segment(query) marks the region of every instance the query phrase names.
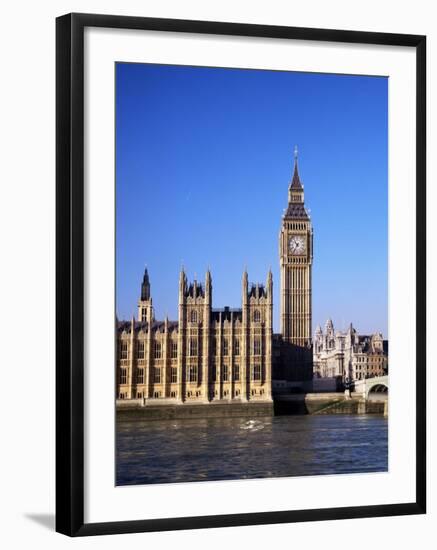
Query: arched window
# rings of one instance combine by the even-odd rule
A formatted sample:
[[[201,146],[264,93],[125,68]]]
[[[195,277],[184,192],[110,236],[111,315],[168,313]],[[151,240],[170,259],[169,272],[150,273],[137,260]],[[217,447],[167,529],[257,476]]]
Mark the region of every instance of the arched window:
[[[119,344],[119,349],[120,359],[123,360],[127,360],[128,358],[128,343],[125,341],[121,341]]]
[[[198,318],[197,316],[197,312],[196,310],[192,310],[191,312],[191,316],[190,319],[192,323],[196,323]]]
[[[145,369],[141,368],[137,370],[137,384],[141,385],[144,384],[144,370]]]
[[[233,367],[233,375],[234,381],[239,381],[240,379],[240,369],[239,364],[234,364]]]
[[[190,345],[189,354],[192,358],[193,357],[198,355],[198,342],[196,338],[191,338],[190,341]]]
[[[260,322],[261,318],[260,312],[259,310],[255,310],[253,316],[254,323],[255,322]]]
[[[153,371],[154,373],[154,383],[160,384],[161,382],[161,369],[158,367],[154,367]]]
[[[252,376],[252,380],[256,380],[257,381],[261,380],[261,366],[258,364],[254,364],[256,365],[252,365],[251,372]]]
[[[154,344],[154,358],[157,359],[161,359],[162,353],[162,349],[161,344],[159,341],[155,341]]]
[[[223,341],[223,356],[228,356],[229,352],[229,342],[227,338],[224,338]]]
[[[177,383],[177,375],[178,371],[177,367],[171,367],[171,383]]]
[[[145,342],[143,341],[137,341],[137,359],[144,359],[145,355]]]
[[[120,379],[119,377],[120,384],[126,384],[127,382],[127,369],[125,368],[120,368],[120,374],[119,372]]]
[[[234,354],[235,356],[239,356],[240,354],[240,342],[239,338],[235,338],[234,341]]]
[[[259,338],[255,338],[253,342],[253,355],[261,355],[261,341]]]
[[[227,364],[223,364],[222,369],[222,377],[223,381],[228,381],[229,379],[229,369]]]
[[[196,365],[192,364],[194,365],[189,365],[188,370],[188,381],[191,382],[197,382],[197,374],[198,370],[197,365]]]
[[[171,357],[172,359],[176,359],[178,356],[178,344],[177,340],[173,340],[171,343]]]

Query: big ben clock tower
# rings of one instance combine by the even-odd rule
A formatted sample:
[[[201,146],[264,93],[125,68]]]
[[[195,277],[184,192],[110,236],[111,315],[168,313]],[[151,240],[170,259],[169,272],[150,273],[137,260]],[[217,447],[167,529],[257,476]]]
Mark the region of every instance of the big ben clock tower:
[[[312,378],[312,339],[311,335],[312,313],[312,270],[313,248],[313,232],[310,218],[304,204],[304,189],[299,176],[297,158],[297,147],[294,153],[295,160],[293,176],[288,189],[288,206],[283,215],[279,240],[280,267],[281,279],[280,315],[282,340],[282,361],[283,377],[287,380],[307,380]]]

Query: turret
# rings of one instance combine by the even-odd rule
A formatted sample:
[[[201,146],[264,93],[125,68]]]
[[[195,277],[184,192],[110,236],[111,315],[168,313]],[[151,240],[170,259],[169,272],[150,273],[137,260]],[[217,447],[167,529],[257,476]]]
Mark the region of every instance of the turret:
[[[329,318],[326,322],[325,326],[325,330],[326,334],[332,334],[333,337],[334,335],[334,328],[333,323],[331,318]]]
[[[325,342],[325,348],[328,349],[333,349],[335,344],[335,340],[334,327],[332,320],[330,318],[326,321],[325,326],[325,337],[324,335]]]
[[[147,268],[146,266],[145,270],[141,287],[141,297],[140,299],[145,301],[150,299],[150,284],[148,272]]]
[[[186,287],[186,277],[183,266],[180,271],[179,280],[179,304],[181,304],[184,302]]]
[[[267,277],[266,287],[267,291],[267,295],[269,299],[269,303],[273,301],[273,281],[271,269],[270,268]]]
[[[271,270],[270,268],[267,276],[266,287],[266,291],[268,307],[267,314],[267,320],[269,328],[272,328],[273,324],[273,279]]]
[[[193,293],[192,295],[195,300],[198,294],[197,289],[197,276],[195,273],[194,278],[193,285]]]
[[[245,268],[242,279],[242,301],[243,305],[246,305],[248,300],[248,276],[247,269]]]
[[[145,269],[141,286],[141,290],[140,299],[138,303],[138,322],[146,322],[150,324],[153,322],[154,318],[150,283],[147,267]]]
[[[211,305],[212,301],[212,281],[211,274],[209,268],[208,268],[206,273],[205,280],[205,302],[210,305]]]
[[[322,329],[320,325],[317,325],[315,333],[315,340],[314,345],[315,343],[315,352],[318,353],[323,349],[323,333]]]

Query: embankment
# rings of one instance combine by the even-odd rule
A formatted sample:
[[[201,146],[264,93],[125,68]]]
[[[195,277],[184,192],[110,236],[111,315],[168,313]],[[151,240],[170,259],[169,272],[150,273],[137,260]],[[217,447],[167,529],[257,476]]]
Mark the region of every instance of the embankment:
[[[387,414],[387,401],[367,401],[361,397],[346,398],[343,393],[339,393],[309,394],[302,394],[278,396],[275,400],[274,404],[275,414],[279,415],[324,414]]]

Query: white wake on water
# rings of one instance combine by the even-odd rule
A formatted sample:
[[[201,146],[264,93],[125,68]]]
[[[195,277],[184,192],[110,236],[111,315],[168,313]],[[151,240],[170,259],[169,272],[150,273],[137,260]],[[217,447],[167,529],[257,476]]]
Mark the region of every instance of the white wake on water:
[[[249,420],[240,426],[241,431],[242,430],[246,430],[257,431],[265,428],[264,424],[260,421],[256,420]]]

